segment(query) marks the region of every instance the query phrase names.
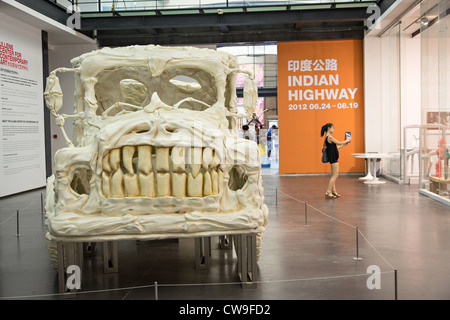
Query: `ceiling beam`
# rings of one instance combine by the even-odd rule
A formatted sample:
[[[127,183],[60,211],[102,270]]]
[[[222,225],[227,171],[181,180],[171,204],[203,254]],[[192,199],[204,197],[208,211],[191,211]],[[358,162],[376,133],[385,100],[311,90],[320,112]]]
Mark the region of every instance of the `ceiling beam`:
[[[283,30],[262,32],[254,31],[204,34],[206,33],[182,33],[177,34],[163,33],[155,35],[138,35],[134,34],[126,35],[121,34],[113,35],[104,35],[99,31],[97,38],[100,47],[108,46],[113,47],[117,46],[140,45],[152,44],[169,45],[174,44],[183,45],[187,45],[199,43],[226,43],[249,42],[276,41],[320,40],[347,39],[362,39],[364,36],[364,29],[362,25],[360,28],[349,28],[348,30],[330,31],[319,31],[305,30],[301,31],[291,30]]]
[[[377,5],[380,9],[381,15],[387,11],[396,1],[400,1],[398,0],[379,0],[377,4]]]
[[[123,30],[128,29],[151,28],[173,28],[196,27],[217,27],[221,25],[230,26],[295,23],[301,21],[305,22],[320,21],[365,21],[369,16],[364,7],[357,8],[322,9],[281,11],[247,12],[241,12],[222,14],[202,14],[194,15],[190,14],[168,15],[153,15],[109,17],[82,17],[81,22],[81,30],[107,30],[118,29]]]
[[[46,0],[17,0],[15,1],[26,6],[60,23],[66,25],[68,19],[71,14],[66,13],[65,9],[58,5]]]
[[[225,25],[219,25],[219,27],[222,33],[227,33],[229,32],[229,28]]]

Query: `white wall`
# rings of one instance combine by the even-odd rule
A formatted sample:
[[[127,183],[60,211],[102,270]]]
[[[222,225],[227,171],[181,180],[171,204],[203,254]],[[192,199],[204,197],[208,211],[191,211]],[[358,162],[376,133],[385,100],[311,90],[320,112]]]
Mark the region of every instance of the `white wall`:
[[[380,137],[381,129],[381,85],[382,81],[381,74],[381,39],[376,36],[367,36],[364,40],[364,94],[365,126],[365,152],[381,152],[381,141]]]
[[[415,38],[411,38],[405,35],[402,38],[401,56],[402,55],[401,65],[402,75],[402,87],[401,98],[403,108],[402,109],[402,126],[413,124],[420,125],[421,121],[421,70],[420,66],[421,60],[420,36],[416,36]]]
[[[395,175],[400,174],[400,159],[399,155],[403,146],[403,127],[407,125],[419,125],[421,121],[421,70],[420,66],[421,60],[420,37],[411,38],[409,34],[403,34],[398,43],[395,35],[391,36],[387,35],[381,38],[377,36],[366,36],[364,40],[364,69],[365,111],[365,152],[395,153],[397,156],[390,161],[384,161],[383,168]],[[413,135],[418,136],[414,130],[408,132],[406,148],[412,146]],[[418,160],[415,158],[414,171],[418,172]]]
[[[45,144],[44,124],[43,79],[41,30],[33,27],[21,21],[0,12],[0,40],[8,51],[2,50],[2,55],[6,60],[0,66],[0,155],[0,197],[44,186],[46,181]],[[15,63],[10,56],[19,56],[28,63]]]
[[[420,36],[416,36],[415,38],[411,38],[408,34],[403,34],[401,40],[401,80],[402,84],[401,89],[401,122],[402,130],[405,126],[412,125],[420,125],[421,123],[421,57]],[[408,149],[419,146],[419,141],[420,133],[419,129],[408,129],[406,132],[406,145],[404,145],[404,136],[402,131],[402,147]],[[408,158],[405,170],[407,170],[408,174],[419,175],[419,167],[420,161],[418,152]],[[411,180],[411,183],[417,183],[419,179]]]
[[[49,66],[50,72],[59,67],[66,67],[71,68],[72,66],[70,60],[84,53],[97,49],[97,46],[92,44],[88,44],[84,45],[57,45],[49,47]],[[61,114],[73,114],[74,112],[75,99],[74,95],[75,87],[75,75],[71,72],[66,73],[57,73],[63,93],[63,106],[58,113]],[[50,118],[51,127],[51,143],[52,159],[54,158],[54,154],[58,149],[66,147],[66,142],[63,136],[60,128],[56,125],[54,116]],[[64,127],[69,138],[71,139],[73,135],[73,121],[67,118]],[[54,135],[58,136],[55,139]]]

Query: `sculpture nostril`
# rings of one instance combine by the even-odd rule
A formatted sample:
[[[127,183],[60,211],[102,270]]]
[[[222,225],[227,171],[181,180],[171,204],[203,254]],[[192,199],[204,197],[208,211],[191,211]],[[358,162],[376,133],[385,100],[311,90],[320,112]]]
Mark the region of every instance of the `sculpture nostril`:
[[[76,168],[73,174],[72,179],[70,185],[73,191],[74,191],[79,195],[84,194],[90,195],[90,181],[92,178],[92,170],[85,168]]]
[[[243,188],[248,179],[248,177],[243,166],[239,165],[235,165],[229,172],[229,181],[228,186],[231,190],[235,191],[239,190]]]

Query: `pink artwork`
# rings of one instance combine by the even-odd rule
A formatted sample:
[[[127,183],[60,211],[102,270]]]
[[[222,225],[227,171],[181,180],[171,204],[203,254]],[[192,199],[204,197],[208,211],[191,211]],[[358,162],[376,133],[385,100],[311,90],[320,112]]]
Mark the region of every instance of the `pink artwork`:
[[[245,71],[250,71],[254,73],[256,78],[258,87],[263,87],[264,85],[264,67],[263,69],[264,64],[262,63],[258,63],[256,64],[243,64],[239,66],[239,69]],[[246,76],[244,73],[238,73],[236,76],[236,87],[240,88],[245,86],[244,85],[244,81]]]

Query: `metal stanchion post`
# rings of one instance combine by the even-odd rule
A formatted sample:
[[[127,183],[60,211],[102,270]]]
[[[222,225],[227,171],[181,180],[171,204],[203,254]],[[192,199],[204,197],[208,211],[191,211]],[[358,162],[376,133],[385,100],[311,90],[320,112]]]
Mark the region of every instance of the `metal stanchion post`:
[[[307,221],[307,203],[305,200],[305,226],[308,226]]]
[[[43,195],[41,192],[40,196],[41,204],[41,214],[44,214],[44,204],[43,199]]]
[[[356,257],[353,259],[357,260],[361,260],[363,259],[359,257],[359,243],[358,238],[359,230],[357,226],[356,229]]]
[[[19,231],[19,210],[17,210],[16,217],[16,235],[14,236],[19,237],[21,235]]]
[[[398,295],[397,280],[397,269],[395,269],[394,272],[394,284],[395,296],[395,300],[398,300]]]
[[[277,208],[278,206],[278,195],[277,197],[278,193],[278,189],[276,188],[275,192],[276,206]]]
[[[155,300],[159,300],[158,295],[158,290],[157,281],[154,282],[155,288]]]

